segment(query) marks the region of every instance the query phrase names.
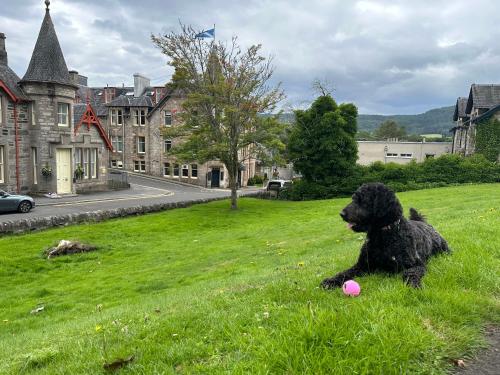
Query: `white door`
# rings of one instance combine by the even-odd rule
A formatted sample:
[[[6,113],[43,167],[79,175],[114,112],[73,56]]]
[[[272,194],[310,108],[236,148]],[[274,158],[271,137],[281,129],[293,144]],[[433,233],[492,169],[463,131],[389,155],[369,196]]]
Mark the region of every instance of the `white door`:
[[[56,149],[56,159],[57,169],[56,167],[57,175],[57,194],[64,194],[71,193],[71,149]]]

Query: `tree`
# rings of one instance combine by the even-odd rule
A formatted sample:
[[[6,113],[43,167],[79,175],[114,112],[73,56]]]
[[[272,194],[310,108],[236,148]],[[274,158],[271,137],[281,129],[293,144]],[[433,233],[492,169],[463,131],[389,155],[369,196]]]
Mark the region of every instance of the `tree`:
[[[296,123],[290,134],[288,145],[288,152],[291,160],[294,164],[294,169],[301,173],[306,181],[326,185],[332,184],[335,180],[349,175],[354,166],[357,159],[357,144],[354,138],[357,130],[357,108],[352,104],[344,104],[338,105],[329,94],[317,98],[307,110],[295,110]]]
[[[260,52],[262,45],[253,45],[246,49],[240,47],[235,36],[228,44],[214,41],[208,42],[196,37],[196,33],[192,27],[181,24],[181,34],[172,33],[162,36],[152,35],[152,41],[170,60],[169,64],[175,68],[175,72],[172,84],[186,93],[186,99],[183,104],[183,125],[165,130],[165,135],[182,138],[184,142],[171,150],[180,160],[205,162],[209,160],[220,160],[228,170],[229,184],[231,191],[231,209],[237,209],[237,178],[243,162],[249,158],[263,158],[270,156],[270,149],[283,148],[284,146],[276,135],[280,130],[281,123],[274,118],[259,118],[258,113],[272,112],[278,102],[284,98],[284,94],[279,85],[271,87],[269,81],[273,73],[272,59],[263,57]]]
[[[404,127],[398,125],[398,123],[392,120],[387,120],[380,124],[380,126],[374,131],[374,135],[377,139],[382,140],[393,138],[402,138],[406,136],[406,131]]]

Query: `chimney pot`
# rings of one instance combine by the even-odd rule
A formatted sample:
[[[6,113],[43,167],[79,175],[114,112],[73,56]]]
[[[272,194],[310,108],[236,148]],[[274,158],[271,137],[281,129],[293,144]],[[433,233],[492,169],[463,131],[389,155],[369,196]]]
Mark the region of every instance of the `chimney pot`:
[[[0,65],[8,65],[8,57],[5,46],[5,40],[6,38],[4,33],[0,33]]]

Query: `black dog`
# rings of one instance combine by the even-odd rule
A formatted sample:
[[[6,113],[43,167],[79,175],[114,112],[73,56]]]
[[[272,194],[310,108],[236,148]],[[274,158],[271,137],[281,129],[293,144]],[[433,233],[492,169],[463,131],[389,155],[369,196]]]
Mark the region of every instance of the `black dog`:
[[[447,243],[432,226],[426,223],[424,218],[414,209],[410,207],[410,220],[404,219],[402,207],[395,194],[382,183],[363,184],[353,195],[352,202],[341,211],[340,215],[350,228],[356,232],[367,232],[367,238],[361,249],[360,255],[356,264],[347,270],[324,280],[321,285],[326,289],[342,286],[344,282],[352,278],[377,271],[396,273],[402,272],[404,281],[411,286],[417,288],[421,286],[421,278],[425,275],[427,261],[432,255],[451,252]]]

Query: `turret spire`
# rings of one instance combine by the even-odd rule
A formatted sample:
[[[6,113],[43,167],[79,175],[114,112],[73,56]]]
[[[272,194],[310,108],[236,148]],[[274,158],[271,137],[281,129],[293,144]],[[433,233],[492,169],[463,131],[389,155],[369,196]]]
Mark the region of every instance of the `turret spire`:
[[[45,0],[46,10],[47,11],[49,11],[50,1],[51,0]]]

